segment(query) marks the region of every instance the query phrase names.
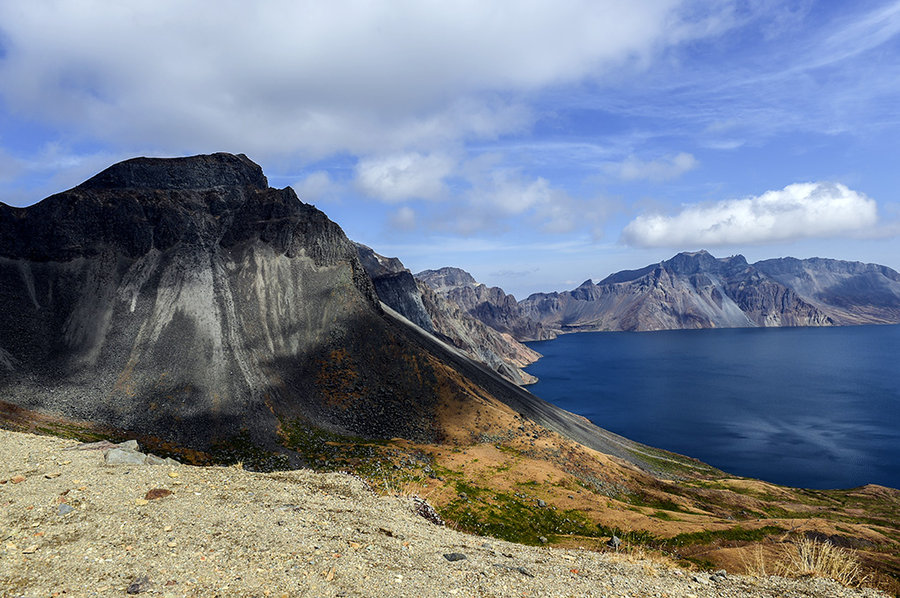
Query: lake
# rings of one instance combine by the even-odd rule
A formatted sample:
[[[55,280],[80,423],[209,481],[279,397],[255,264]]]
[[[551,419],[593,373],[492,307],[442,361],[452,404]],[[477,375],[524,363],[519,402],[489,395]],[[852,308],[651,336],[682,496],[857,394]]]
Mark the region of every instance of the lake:
[[[730,473],[797,487],[816,488],[848,488],[870,483],[900,487],[900,325],[821,328],[773,328],[690,330],[631,333],[611,332],[565,334],[554,340],[527,343],[545,356],[526,370],[541,380],[528,388],[532,393],[565,409],[583,415],[601,427],[646,444],[694,457]]]

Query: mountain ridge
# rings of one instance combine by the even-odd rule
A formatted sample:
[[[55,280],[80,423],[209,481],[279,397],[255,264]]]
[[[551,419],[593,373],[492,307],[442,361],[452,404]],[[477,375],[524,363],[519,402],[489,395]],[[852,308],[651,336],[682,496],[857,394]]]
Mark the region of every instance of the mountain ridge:
[[[528,317],[557,332],[598,331],[639,331],[692,328],[777,326],[824,326],[900,322],[900,274],[884,266],[819,258],[764,260],[750,265],[741,254],[719,259],[703,250],[679,253],[667,260],[638,269],[616,272],[595,283],[589,279],[571,291],[533,294],[519,303]]]

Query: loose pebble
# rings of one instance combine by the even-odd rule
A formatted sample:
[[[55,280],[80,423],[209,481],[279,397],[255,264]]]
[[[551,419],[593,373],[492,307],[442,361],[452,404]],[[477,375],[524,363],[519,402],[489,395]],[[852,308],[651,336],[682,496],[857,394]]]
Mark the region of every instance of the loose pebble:
[[[452,553],[446,553],[443,555],[446,560],[452,562],[463,560],[467,559],[467,556],[462,553],[454,552]]]

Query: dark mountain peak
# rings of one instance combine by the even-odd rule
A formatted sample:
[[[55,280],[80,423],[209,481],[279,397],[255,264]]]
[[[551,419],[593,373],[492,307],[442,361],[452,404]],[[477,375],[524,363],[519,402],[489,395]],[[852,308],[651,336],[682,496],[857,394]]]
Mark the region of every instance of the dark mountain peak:
[[[54,195],[26,208],[16,209],[0,204],[0,255],[39,261],[66,261],[110,251],[132,258],[143,256],[153,249],[163,251],[180,244],[201,248],[230,247],[258,240],[291,257],[302,251],[321,264],[335,262],[357,253],[338,226],[313,207],[300,201],[291,187],[279,190],[269,187],[260,167],[243,155],[220,153],[182,158],[135,158],[114,165],[73,189]]]
[[[431,287],[437,290],[448,288],[467,286],[478,284],[472,275],[464,270],[454,267],[443,267],[436,270],[425,270],[415,275],[416,278],[423,281]]]
[[[580,284],[578,288],[586,287],[590,287],[594,286],[593,280],[589,278],[582,283]]]
[[[367,272],[373,279],[377,277],[404,272],[409,272],[398,258],[394,257],[386,257],[377,253],[371,248],[363,244],[357,242],[353,242],[357,249],[359,258]]]
[[[126,160],[110,167],[80,185],[75,189],[84,190],[117,189],[193,190],[221,187],[252,187],[265,190],[269,185],[261,167],[242,154],[216,153],[214,154],[175,158],[150,158],[142,157]]]
[[[688,275],[703,272],[718,272],[721,268],[721,262],[705,250],[701,250],[696,252],[683,252],[676,255],[668,260],[661,262],[661,265],[668,270],[676,274]]]

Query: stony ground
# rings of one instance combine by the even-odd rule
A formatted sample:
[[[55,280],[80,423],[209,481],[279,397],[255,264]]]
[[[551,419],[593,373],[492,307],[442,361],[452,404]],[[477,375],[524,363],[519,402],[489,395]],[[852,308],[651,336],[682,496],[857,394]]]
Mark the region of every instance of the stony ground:
[[[691,572],[611,553],[528,547],[465,534],[432,523],[417,513],[413,499],[376,496],[362,481],[349,476],[301,471],[260,474],[233,467],[194,467],[170,464],[107,464],[107,450],[80,447],[78,442],[0,430],[0,597],[119,596],[138,593],[150,596],[445,596],[764,597],[884,596],[874,591],[848,589],[822,579],[792,580]]]

